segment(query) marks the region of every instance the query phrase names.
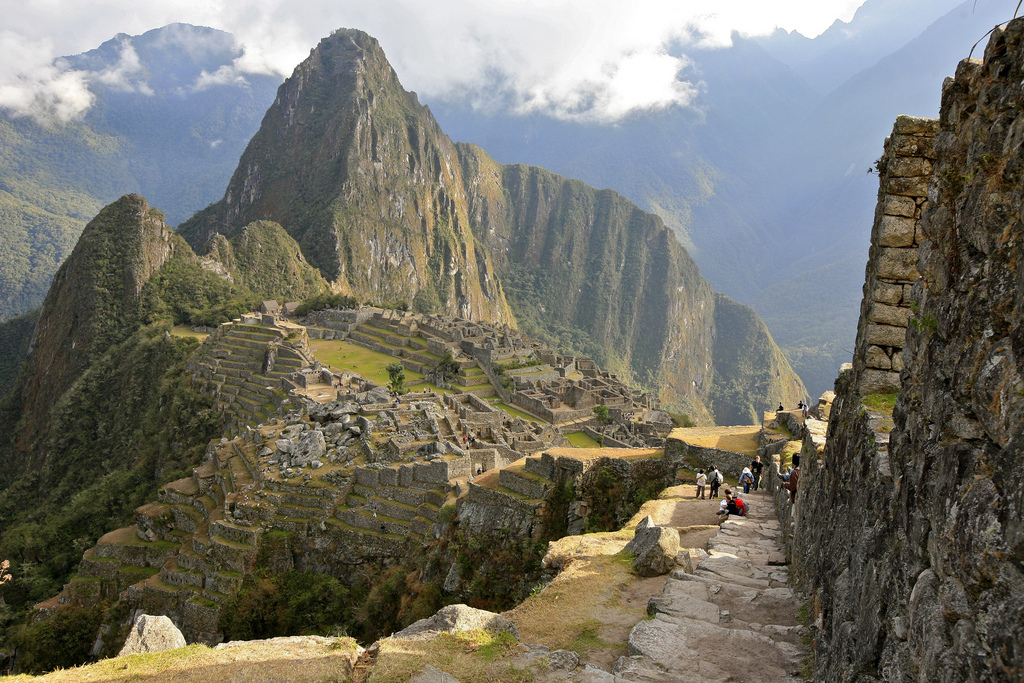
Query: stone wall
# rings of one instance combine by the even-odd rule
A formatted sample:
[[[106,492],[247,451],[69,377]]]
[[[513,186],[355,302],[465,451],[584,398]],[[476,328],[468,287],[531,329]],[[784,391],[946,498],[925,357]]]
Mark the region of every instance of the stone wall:
[[[877,165],[880,178],[880,185],[873,227],[854,357],[854,366],[861,395],[877,393],[895,393],[899,387],[899,374],[902,369],[902,354],[908,322],[913,315],[911,288],[919,276],[917,268],[917,248],[922,238],[921,217],[927,205],[927,187],[934,157],[934,138],[938,125],[938,120],[901,116],[896,121],[892,134],[885,142],[884,151]]]
[[[793,551],[796,574],[812,605],[815,679],[834,681],[1024,680],[1024,420],[1024,168],[1024,19],[992,32],[983,60],[964,61],[944,84],[933,171],[915,256],[922,279],[913,286],[917,322],[907,329],[899,394],[891,423],[862,403],[864,371],[840,377],[823,458],[808,458],[801,477]],[[871,251],[875,269],[885,252],[876,246]]]

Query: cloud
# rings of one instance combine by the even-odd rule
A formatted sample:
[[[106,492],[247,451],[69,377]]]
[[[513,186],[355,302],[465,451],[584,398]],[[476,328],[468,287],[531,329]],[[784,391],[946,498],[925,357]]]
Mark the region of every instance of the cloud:
[[[60,62],[52,62],[50,56],[53,47],[46,40],[34,41],[9,31],[1,31],[0,36],[0,64],[21,65],[17,70],[6,72],[0,82],[0,106],[15,116],[31,116],[41,120],[51,120],[68,121],[79,117],[92,105],[94,98],[87,85],[85,73],[68,69]]]
[[[136,92],[150,96],[154,94],[152,89],[143,78],[138,78],[143,70],[137,53],[129,40],[125,37],[121,42],[118,60],[114,65],[97,72],[84,72],[87,80],[101,83],[115,90],[123,92]]]
[[[233,32],[242,53],[231,65],[200,76],[192,86],[196,91],[224,83],[240,83],[248,73],[288,75],[323,36],[340,27],[363,29],[379,40],[405,86],[430,99],[464,100],[478,106],[578,120],[612,122],[641,109],[691,105],[699,89],[686,79],[688,60],[679,48],[728,45],[733,31],[749,34],[766,33],[780,27],[814,36],[840,17],[847,21],[863,0],[792,0],[768,3],[761,0],[406,0],[308,0],[300,5],[282,0],[162,0],[141,4],[134,0],[51,0],[18,4],[4,12],[9,33],[35,45],[47,45],[66,55],[90,49],[119,32],[138,33],[177,21]],[[0,54],[0,89],[25,87],[71,112],[80,111],[90,78],[44,69],[49,60],[34,61],[32,69],[10,68],[20,63]],[[129,60],[120,76],[131,76]],[[141,80],[125,81],[141,89]]]

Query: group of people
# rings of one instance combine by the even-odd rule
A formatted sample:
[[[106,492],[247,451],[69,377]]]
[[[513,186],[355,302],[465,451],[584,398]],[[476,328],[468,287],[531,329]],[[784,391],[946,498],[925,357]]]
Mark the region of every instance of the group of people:
[[[801,400],[797,403],[797,410],[800,410],[804,419],[806,419],[809,415],[810,405]],[[782,412],[785,410],[783,405],[781,401],[776,411],[777,412]]]
[[[710,487],[709,499],[719,498],[719,490],[724,481],[724,477],[716,464],[712,464],[708,473],[702,469],[698,469],[695,498],[705,499],[705,490]],[[743,493],[747,494],[752,490],[759,490],[764,471],[764,464],[758,454],[748,467],[744,468],[737,482],[743,487]],[[728,514],[746,515],[746,505],[744,501],[733,494],[732,489],[726,488],[724,492],[724,498],[717,514]],[[787,472],[780,475],[786,489],[790,491],[790,502],[795,503],[799,477],[799,455],[794,455],[794,466],[788,468]]]

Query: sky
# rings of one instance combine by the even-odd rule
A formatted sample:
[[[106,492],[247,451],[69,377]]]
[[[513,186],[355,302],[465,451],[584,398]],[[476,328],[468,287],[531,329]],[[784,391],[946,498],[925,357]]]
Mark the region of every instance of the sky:
[[[687,64],[685,45],[728,46],[731,33],[762,34],[781,28],[815,37],[837,20],[849,21],[863,0],[519,0],[152,0],[0,0],[0,107],[11,113],[68,120],[82,116],[92,102],[90,83],[130,83],[133,54],[126,50],[118,67],[100,74],[70,70],[53,59],[89,50],[120,33],[135,35],[176,21],[231,31],[243,53],[231,68],[208,76],[205,83],[242,78],[248,73],[274,73],[285,77],[327,33],[338,27],[363,29],[379,40],[405,87],[433,99],[458,98],[480,107],[495,106],[494,89],[501,87],[501,106],[522,113],[540,113],[562,119],[613,122],[637,110],[691,104],[699,86],[683,77]]]

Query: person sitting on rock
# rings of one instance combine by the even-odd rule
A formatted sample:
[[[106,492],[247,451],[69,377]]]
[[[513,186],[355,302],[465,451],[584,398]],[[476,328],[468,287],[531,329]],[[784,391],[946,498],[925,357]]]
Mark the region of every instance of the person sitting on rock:
[[[725,497],[722,501],[719,511],[715,513],[719,515],[732,515],[741,516],[745,515],[746,509],[745,503],[742,499],[735,497],[733,493],[730,489],[725,489]]]
[[[724,516],[730,514],[729,505],[733,495],[731,489],[726,488],[724,492],[724,497],[720,503],[720,507],[718,511],[716,511],[716,515]]]

